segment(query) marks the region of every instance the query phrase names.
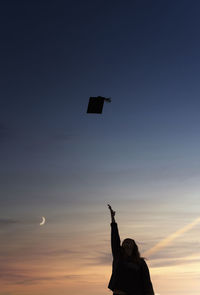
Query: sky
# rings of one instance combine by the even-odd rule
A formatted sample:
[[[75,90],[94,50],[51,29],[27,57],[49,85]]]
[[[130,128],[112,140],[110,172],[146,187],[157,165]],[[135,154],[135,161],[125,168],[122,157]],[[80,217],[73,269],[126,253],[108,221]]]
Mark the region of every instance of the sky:
[[[200,289],[200,199],[200,115],[200,83],[200,34],[199,1],[179,0],[133,0],[85,0],[49,1],[39,0],[2,0],[0,12],[0,163],[0,295],[75,295],[112,294],[108,287],[112,269],[112,259],[110,243],[110,215],[107,202],[115,209],[121,240],[128,237],[134,238],[149,267],[152,281],[156,295],[199,295]],[[103,114],[86,114],[89,97],[98,95],[113,98],[110,104],[104,103]],[[46,219],[46,224],[39,226],[43,215]]]

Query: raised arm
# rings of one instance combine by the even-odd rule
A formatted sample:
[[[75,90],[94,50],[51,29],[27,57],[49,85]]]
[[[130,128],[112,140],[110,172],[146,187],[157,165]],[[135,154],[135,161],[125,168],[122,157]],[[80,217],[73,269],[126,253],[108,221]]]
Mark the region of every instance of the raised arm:
[[[120,238],[118,230],[118,228],[117,224],[115,220],[115,210],[114,212],[109,204],[108,205],[111,215],[111,244],[112,254],[114,259],[118,258],[120,253]]]
[[[111,221],[114,222],[115,222],[115,217],[114,217],[116,212],[114,211],[113,211],[112,207],[108,204],[107,204],[110,211],[111,217]]]

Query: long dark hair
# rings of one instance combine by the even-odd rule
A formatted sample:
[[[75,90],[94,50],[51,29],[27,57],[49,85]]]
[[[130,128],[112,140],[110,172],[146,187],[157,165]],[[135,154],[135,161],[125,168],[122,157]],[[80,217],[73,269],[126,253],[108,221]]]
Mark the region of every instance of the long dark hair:
[[[141,262],[141,258],[142,258],[140,255],[140,253],[137,245],[134,240],[130,239],[131,240],[133,241],[133,250],[131,255],[130,256],[128,255],[127,254],[122,246],[121,247],[121,253],[122,259],[127,261],[132,262],[139,264]]]

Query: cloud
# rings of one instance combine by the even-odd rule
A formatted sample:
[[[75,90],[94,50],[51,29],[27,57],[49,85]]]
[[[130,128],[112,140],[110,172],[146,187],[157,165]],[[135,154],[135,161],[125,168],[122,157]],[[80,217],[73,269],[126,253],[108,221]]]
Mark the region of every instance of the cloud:
[[[0,222],[0,227],[5,226],[13,225],[19,223],[19,221],[18,220],[10,219],[2,219],[1,217]]]
[[[84,277],[89,276],[87,275],[76,275],[73,274],[69,275],[65,275],[64,278],[70,280],[79,280],[83,278]]]
[[[51,150],[56,148],[61,147],[67,143],[68,143],[77,138],[77,135],[70,133],[68,133],[64,130],[54,130],[51,132],[47,132],[46,129],[43,133],[42,130],[39,132],[33,132],[33,130],[25,130],[21,128],[16,129],[16,127],[11,127],[4,123],[5,122],[0,122],[0,144],[11,140],[14,140],[15,145],[17,145],[29,152],[46,152],[47,148]]]
[[[67,274],[69,275],[49,276],[44,276],[30,275],[32,276],[21,275],[21,278],[22,280],[17,281],[16,284],[25,285],[31,285],[39,283],[43,281],[59,281],[66,280],[75,281],[80,283],[81,282],[88,281],[89,277],[91,277],[91,275],[75,274]]]
[[[32,285],[37,284],[41,282],[56,281],[68,280],[73,281],[71,280],[79,281],[83,280],[88,279],[88,275],[82,274],[64,274],[56,275],[52,273],[52,275],[43,275],[41,272],[33,273],[33,271],[25,268],[21,269],[6,266],[0,268],[0,281],[10,285]]]
[[[181,241],[177,242],[173,245],[171,245],[166,248],[162,251],[153,254],[151,258],[146,260],[151,262],[151,266],[154,267],[160,267],[173,266],[183,264],[188,265],[186,264],[200,263],[200,253],[199,251],[200,247],[200,243],[196,240],[192,240],[194,241],[185,242]]]
[[[83,264],[92,265],[111,265],[112,263],[112,255],[111,253],[101,252],[97,252],[100,254],[94,254],[94,257],[86,257],[84,258],[87,262]]]
[[[81,252],[73,250],[67,249],[51,250],[47,250],[47,246],[45,249],[41,249],[36,247],[24,246],[14,248],[14,246],[11,252],[9,247],[2,246],[0,249],[1,249],[0,254],[0,264],[3,265],[8,265],[10,264],[14,265],[20,261],[28,261],[31,263],[37,261],[41,262],[46,263],[46,261],[50,259],[54,261],[61,261],[64,259],[72,258],[72,256],[76,257],[77,256],[81,256],[80,254]],[[13,232],[11,236],[14,236]]]
[[[110,265],[112,262],[112,254],[110,253],[100,252],[100,254],[101,255],[97,256],[97,264],[104,265]]]
[[[20,269],[7,266],[1,266],[0,271],[0,280],[10,284],[32,284],[41,281],[49,281],[56,280],[61,277],[46,276],[34,274],[31,270],[24,268],[25,269]]]
[[[144,182],[151,183],[153,180],[156,184],[160,183],[164,184],[168,182],[176,184],[178,182],[187,181],[196,177],[199,178],[200,174],[199,171],[199,167],[192,162],[190,163],[176,163],[172,165],[171,163],[163,165],[159,164],[155,164],[154,166],[148,166],[133,168],[117,168],[108,170],[102,169],[95,172],[97,179],[101,178],[101,181],[109,181],[114,180],[117,184],[120,181],[126,184],[132,183],[137,184]]]
[[[68,249],[61,249],[59,250],[46,251],[46,250],[32,253],[32,254],[38,256],[36,257],[41,256],[51,256],[49,257],[55,256],[55,257],[59,256],[63,256],[75,254],[79,254],[82,252]]]
[[[200,258],[194,259],[193,259],[189,257],[181,257],[183,258],[166,259],[165,259],[158,261],[154,262],[156,263],[151,263],[151,267],[153,268],[155,267],[159,267],[174,266],[184,264],[184,266],[188,265],[189,264],[200,264]]]
[[[48,132],[49,133],[45,132],[44,134],[32,134],[26,135],[27,140],[26,141],[25,147],[26,151],[33,153],[37,153],[44,152],[46,153],[47,149],[52,152],[55,149],[60,148],[66,144],[66,143],[70,143],[76,136],[70,133],[68,133],[60,131],[61,132],[52,131],[52,133]]]
[[[158,251],[159,251],[163,248],[164,248],[174,241],[174,240],[178,238],[195,227],[197,225],[200,223],[200,217],[198,217],[188,224],[181,228],[175,232],[169,235],[165,238],[160,241],[150,249],[144,252],[143,256],[150,256]]]

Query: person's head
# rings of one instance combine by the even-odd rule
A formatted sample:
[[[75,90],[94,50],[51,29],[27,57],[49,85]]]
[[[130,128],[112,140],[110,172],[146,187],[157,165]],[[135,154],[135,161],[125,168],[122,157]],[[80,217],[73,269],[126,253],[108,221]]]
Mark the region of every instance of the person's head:
[[[140,256],[140,254],[138,250],[138,247],[134,240],[129,238],[126,238],[122,243],[122,248],[123,252],[125,255],[126,256],[134,258],[132,259],[135,260],[139,260]]]

